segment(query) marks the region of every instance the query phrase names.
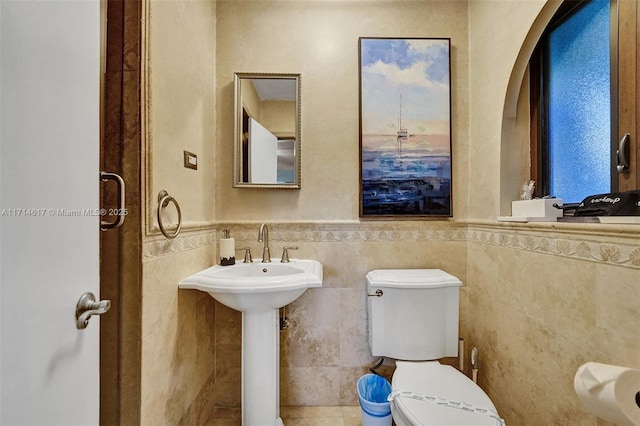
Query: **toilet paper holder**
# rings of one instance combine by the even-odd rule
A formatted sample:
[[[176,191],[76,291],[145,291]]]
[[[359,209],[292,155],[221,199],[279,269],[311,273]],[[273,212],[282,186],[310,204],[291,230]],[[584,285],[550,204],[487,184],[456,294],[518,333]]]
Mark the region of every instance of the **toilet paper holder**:
[[[588,411],[603,419],[619,425],[640,426],[640,370],[636,369],[592,362],[587,362],[578,368],[574,378],[574,388],[578,397]]]

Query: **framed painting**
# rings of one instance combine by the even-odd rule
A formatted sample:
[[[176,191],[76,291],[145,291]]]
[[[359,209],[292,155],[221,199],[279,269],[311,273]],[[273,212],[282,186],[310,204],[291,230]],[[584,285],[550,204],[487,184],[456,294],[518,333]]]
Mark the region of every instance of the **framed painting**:
[[[396,217],[452,217],[451,194],[452,185],[451,140],[451,105],[450,38],[359,38],[360,135],[360,216],[373,218]]]

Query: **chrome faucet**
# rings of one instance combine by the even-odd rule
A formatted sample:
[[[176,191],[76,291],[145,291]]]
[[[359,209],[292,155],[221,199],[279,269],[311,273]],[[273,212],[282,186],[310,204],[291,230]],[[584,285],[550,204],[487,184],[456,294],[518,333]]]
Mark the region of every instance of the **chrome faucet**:
[[[269,239],[268,228],[264,223],[260,225],[257,242],[264,242],[262,263],[272,262],[271,261],[269,245]]]

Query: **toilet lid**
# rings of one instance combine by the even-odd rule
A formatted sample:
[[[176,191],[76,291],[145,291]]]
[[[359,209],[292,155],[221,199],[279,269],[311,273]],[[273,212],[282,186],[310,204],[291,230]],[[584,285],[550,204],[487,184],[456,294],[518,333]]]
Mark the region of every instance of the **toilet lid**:
[[[436,361],[424,362],[416,362],[396,361],[396,370],[392,379],[392,386],[393,392],[405,392],[395,397],[392,402],[394,417],[402,417],[411,425],[462,425],[475,426],[490,425],[495,426],[501,424],[500,420],[489,414],[497,414],[495,407],[487,395],[472,381],[456,369],[450,366],[442,365]],[[467,409],[454,408],[459,403]],[[422,400],[421,397],[429,397],[431,400]],[[481,412],[487,410],[486,414]]]

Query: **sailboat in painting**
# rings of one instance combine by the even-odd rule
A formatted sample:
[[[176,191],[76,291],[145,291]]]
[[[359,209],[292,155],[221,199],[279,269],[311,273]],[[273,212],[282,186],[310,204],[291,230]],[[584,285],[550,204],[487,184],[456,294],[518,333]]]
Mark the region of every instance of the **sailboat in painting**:
[[[397,141],[397,153],[400,161],[402,161],[402,144],[408,141],[409,137],[413,137],[416,135],[410,135],[407,128],[403,127],[402,120],[402,94],[400,94],[400,102],[398,123],[398,127],[396,139]]]
[[[403,128],[402,123],[402,95],[400,95],[400,101],[399,118],[398,123],[397,140],[399,144],[406,142],[409,136],[408,134],[408,130],[407,128]]]

